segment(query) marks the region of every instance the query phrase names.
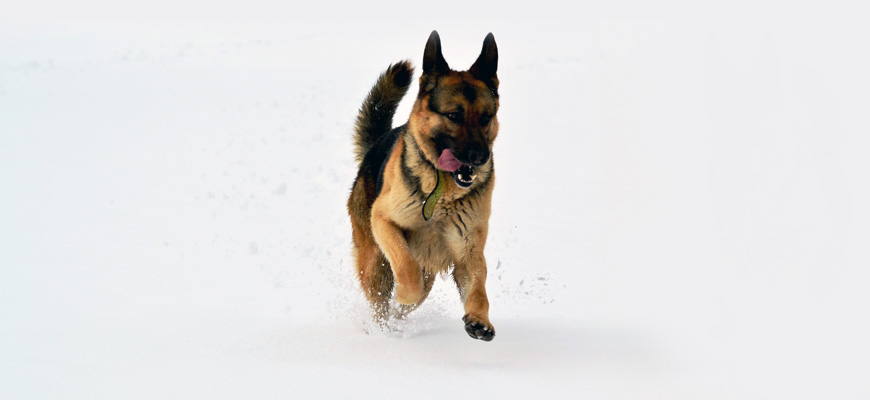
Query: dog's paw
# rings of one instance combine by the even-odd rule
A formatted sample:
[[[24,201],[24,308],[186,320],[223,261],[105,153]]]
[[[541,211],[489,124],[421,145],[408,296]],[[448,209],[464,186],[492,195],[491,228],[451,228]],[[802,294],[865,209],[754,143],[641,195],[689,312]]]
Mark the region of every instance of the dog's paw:
[[[396,283],[395,298],[399,304],[409,306],[417,303],[423,298],[423,291],[422,284],[410,285],[403,285]]]
[[[481,321],[467,314],[463,318],[465,325],[465,329],[468,335],[472,338],[487,341],[493,340],[495,333],[494,328],[489,324]]]
[[[395,298],[399,304],[408,306],[417,304],[423,298],[424,292],[423,288],[424,284],[422,275],[417,273],[417,279],[412,279],[406,282],[397,281],[395,287]]]

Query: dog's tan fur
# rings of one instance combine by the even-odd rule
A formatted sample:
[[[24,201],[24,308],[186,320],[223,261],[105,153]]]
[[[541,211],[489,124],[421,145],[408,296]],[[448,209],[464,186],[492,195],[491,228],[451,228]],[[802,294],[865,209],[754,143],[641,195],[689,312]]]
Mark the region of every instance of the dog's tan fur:
[[[391,138],[384,139],[383,112],[389,113],[390,120],[398,102],[395,98],[411,72],[407,61],[390,67],[374,87],[360,113],[357,126],[357,146],[360,169],[347,204],[352,224],[357,268],[361,285],[375,312],[376,319],[382,321],[389,317],[389,299],[394,288],[400,316],[414,309],[424,301],[432,287],[434,276],[453,267],[453,275],[465,307],[466,331],[474,338],[491,340],[495,333],[488,316],[489,306],[485,288],[487,268],[483,252],[487,237],[492,193],[495,178],[491,150],[498,131],[497,111],[499,104],[496,75],[497,51],[491,34],[487,38],[481,55],[469,71],[451,71],[442,57],[437,32],[432,32],[424,56],[424,72],[419,81],[420,91],[407,124],[390,132]],[[479,161],[485,152],[488,160],[474,167],[476,178],[469,188],[463,188],[449,180],[430,220],[425,220],[421,212],[426,195],[435,189],[438,178],[439,145],[458,154],[468,153]],[[391,148],[383,140],[395,140]],[[392,94],[378,98],[377,93]]]

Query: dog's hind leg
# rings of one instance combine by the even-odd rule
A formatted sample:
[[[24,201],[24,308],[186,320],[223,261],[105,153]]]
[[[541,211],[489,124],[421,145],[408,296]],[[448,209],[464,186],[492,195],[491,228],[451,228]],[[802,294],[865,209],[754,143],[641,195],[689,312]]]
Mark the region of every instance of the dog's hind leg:
[[[364,191],[358,181],[353,190],[350,198],[348,207],[351,221],[355,260],[357,269],[357,277],[360,281],[361,287],[374,312],[374,317],[377,322],[384,323],[389,316],[389,302],[394,285],[394,278],[388,261],[375,242],[371,230],[368,212],[365,205]]]
[[[357,267],[358,277],[365,295],[371,305],[374,315],[374,319],[379,323],[383,323],[389,318],[389,302],[394,284],[393,275],[387,259],[376,245],[370,241],[370,243],[355,243],[357,254]]]

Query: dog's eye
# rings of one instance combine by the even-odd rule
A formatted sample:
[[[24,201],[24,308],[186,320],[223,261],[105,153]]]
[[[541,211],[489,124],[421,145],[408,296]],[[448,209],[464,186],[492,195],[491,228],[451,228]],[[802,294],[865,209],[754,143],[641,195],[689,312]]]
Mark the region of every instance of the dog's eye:
[[[492,115],[486,114],[481,117],[480,122],[481,125],[488,125],[491,121],[493,117]]]
[[[450,121],[455,122],[460,122],[461,117],[459,113],[455,112],[449,112],[451,113],[446,113],[445,115]]]

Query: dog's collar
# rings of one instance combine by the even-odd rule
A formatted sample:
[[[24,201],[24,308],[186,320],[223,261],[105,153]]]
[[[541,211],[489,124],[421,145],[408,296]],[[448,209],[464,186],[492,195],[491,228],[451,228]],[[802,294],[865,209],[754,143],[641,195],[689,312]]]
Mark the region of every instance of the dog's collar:
[[[424,220],[427,221],[433,216],[435,207],[443,194],[446,187],[447,178],[444,176],[445,172],[436,168],[436,186],[423,202],[422,213]]]

